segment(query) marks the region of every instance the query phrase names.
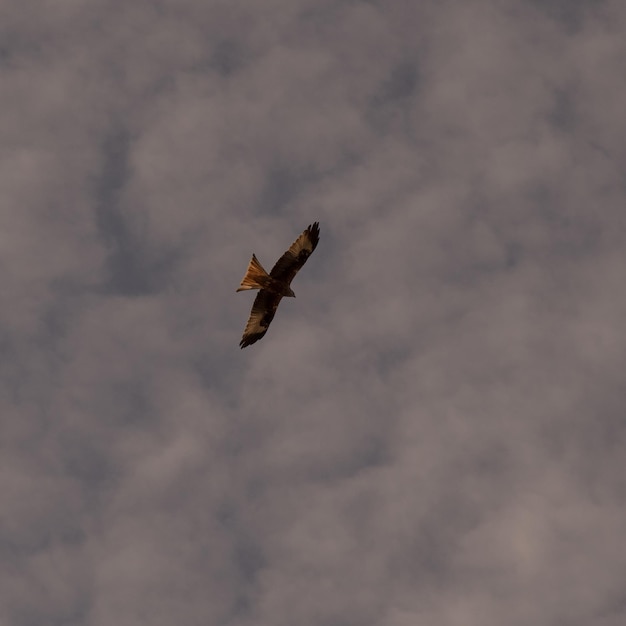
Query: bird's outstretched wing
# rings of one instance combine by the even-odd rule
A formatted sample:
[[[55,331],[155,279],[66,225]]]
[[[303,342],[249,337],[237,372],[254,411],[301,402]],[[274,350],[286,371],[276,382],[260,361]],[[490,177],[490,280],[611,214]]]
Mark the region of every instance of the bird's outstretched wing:
[[[266,333],[282,297],[286,295],[293,295],[289,287],[290,283],[316,247],[319,240],[319,223],[316,222],[308,226],[276,263],[268,276],[254,255],[238,291],[261,288],[256,297],[240,343],[241,348],[251,345],[263,337]]]
[[[290,247],[280,258],[276,263],[270,272],[270,276],[275,279],[284,282],[289,285],[297,273],[302,267],[308,258],[315,249],[319,241],[319,222],[316,222],[311,225],[309,225]]]
[[[242,348],[249,346],[259,340],[265,335],[270,324],[273,319],[282,296],[266,290],[260,290],[254,301],[251,312],[239,345]]]

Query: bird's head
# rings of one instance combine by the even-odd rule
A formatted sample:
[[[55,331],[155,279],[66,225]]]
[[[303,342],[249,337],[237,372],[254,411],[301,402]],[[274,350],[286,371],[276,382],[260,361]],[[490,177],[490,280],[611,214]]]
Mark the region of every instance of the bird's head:
[[[296,297],[295,294],[291,288],[288,288],[287,297],[291,297],[295,298]]]

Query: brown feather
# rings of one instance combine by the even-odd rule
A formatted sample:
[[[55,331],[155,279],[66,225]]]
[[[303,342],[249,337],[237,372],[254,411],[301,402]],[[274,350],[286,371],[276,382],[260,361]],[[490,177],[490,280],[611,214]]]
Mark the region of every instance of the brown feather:
[[[306,229],[280,258],[273,267],[269,276],[254,254],[238,291],[250,289],[261,289],[256,297],[240,343],[241,348],[248,346],[262,338],[266,333],[282,297],[294,295],[290,287],[291,282],[316,247],[319,241],[319,223],[315,222]]]
[[[270,324],[273,319],[282,296],[266,290],[260,290],[256,297],[239,346],[243,348],[254,343],[260,339],[265,335]]]
[[[253,254],[243,279],[242,280],[237,292],[251,289],[262,289],[269,281],[270,277],[262,266],[255,255]]]
[[[290,284],[297,273],[302,267],[310,255],[316,248],[319,241],[319,223],[315,222],[306,229],[293,243],[288,250],[284,253],[271,270],[270,275],[273,278]]]

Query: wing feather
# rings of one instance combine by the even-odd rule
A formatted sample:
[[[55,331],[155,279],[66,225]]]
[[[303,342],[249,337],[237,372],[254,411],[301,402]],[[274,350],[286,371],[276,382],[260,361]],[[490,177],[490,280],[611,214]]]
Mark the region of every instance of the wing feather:
[[[319,241],[319,222],[316,222],[311,225],[309,225],[290,247],[280,258],[271,270],[270,275],[274,279],[282,281],[289,285],[295,276],[315,249]]]
[[[319,222],[314,222],[299,236],[285,253],[281,256],[272,269],[270,273],[271,278],[278,283],[282,282],[288,286],[319,243]],[[262,338],[266,333],[285,291],[284,289],[271,291],[261,288],[256,297],[240,343],[241,348],[249,346]],[[248,287],[243,280],[239,290]],[[253,288],[257,288],[255,283]]]
[[[240,344],[241,348],[251,345],[260,339],[265,335],[270,324],[273,319],[282,296],[262,289],[257,295],[254,301],[249,318],[244,331]]]

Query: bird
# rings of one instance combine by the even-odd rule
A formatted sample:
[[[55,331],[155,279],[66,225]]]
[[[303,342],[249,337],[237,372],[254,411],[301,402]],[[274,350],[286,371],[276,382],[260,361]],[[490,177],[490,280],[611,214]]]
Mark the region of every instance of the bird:
[[[319,221],[308,226],[289,248],[278,260],[268,275],[254,253],[237,292],[247,290],[260,289],[255,299],[239,345],[242,349],[260,340],[266,333],[280,302],[283,297],[296,297],[290,286],[292,280],[305,263],[317,246],[319,241]]]

